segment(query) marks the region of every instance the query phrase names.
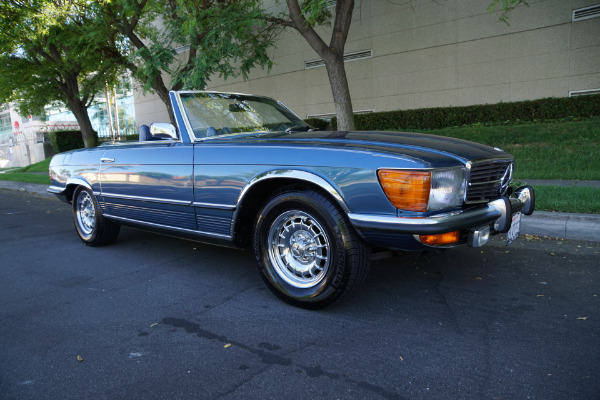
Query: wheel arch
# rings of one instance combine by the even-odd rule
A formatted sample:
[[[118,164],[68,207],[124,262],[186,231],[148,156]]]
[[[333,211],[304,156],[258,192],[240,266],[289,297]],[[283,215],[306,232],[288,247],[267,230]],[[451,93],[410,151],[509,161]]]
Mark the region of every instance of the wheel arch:
[[[317,191],[328,197],[335,203],[339,205],[346,214],[349,214],[349,209],[340,192],[334,185],[319,175],[307,171],[286,169],[284,170],[273,170],[262,173],[251,180],[242,191],[237,202],[237,208],[233,217],[233,234],[235,241],[238,246],[244,247],[250,243],[252,236],[252,231],[254,220],[260,209],[269,198],[283,187],[296,186]]]
[[[68,202],[72,202],[74,193],[79,186],[85,187],[93,192],[92,185],[85,178],[81,177],[71,177],[66,181],[65,189],[62,194]]]

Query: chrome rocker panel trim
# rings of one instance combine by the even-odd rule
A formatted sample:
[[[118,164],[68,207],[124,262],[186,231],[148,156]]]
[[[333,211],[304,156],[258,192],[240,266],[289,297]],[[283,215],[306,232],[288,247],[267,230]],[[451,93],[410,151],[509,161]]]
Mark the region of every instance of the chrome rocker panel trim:
[[[174,227],[148,222],[115,216],[104,213],[103,216],[108,220],[110,220],[122,225],[131,227],[144,229],[150,231],[178,238],[182,238],[204,243],[213,244],[233,248],[239,248],[235,244],[232,237],[228,235],[214,233],[182,228]]]
[[[104,192],[98,194],[94,193],[95,196],[99,196],[109,198],[140,201],[149,202],[153,202],[166,204],[179,205],[191,205],[193,202],[186,200],[181,200],[165,199],[149,197],[115,194]]]

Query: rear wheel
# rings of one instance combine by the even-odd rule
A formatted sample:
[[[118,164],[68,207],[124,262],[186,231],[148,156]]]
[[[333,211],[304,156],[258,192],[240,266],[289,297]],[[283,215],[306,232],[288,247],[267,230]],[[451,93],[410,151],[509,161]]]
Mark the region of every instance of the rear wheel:
[[[358,236],[342,211],[326,197],[316,191],[302,191],[291,189],[272,197],[262,209],[255,224],[254,241],[254,251],[260,273],[269,288],[279,297],[285,301],[296,306],[315,309],[323,307],[349,294],[359,287],[366,277],[369,267],[369,248]]]
[[[112,243],[117,239],[120,229],[120,225],[111,222],[105,219],[101,214],[96,201],[91,191],[84,187],[80,186],[75,191],[73,197],[73,215],[75,227],[80,238],[86,245],[93,246],[100,246]]]

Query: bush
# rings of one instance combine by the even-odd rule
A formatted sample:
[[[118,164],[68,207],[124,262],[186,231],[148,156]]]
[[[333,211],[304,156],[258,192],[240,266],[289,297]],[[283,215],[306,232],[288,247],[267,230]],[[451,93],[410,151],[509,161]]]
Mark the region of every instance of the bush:
[[[312,127],[321,130],[327,130],[328,128],[328,123],[327,121],[320,118],[308,118],[303,120]]]
[[[389,111],[355,115],[356,130],[424,130],[476,124],[495,124],[512,123],[526,121],[530,122],[566,118],[586,118],[594,116],[600,116],[600,95],[590,95],[568,98],[549,98],[527,101],[457,107],[430,108],[424,109]],[[334,130],[336,128],[336,120],[334,117],[331,122]]]
[[[138,141],[139,139],[139,134],[135,133],[137,134],[128,134],[124,136],[119,136],[117,140],[118,141]],[[112,138],[108,137],[98,137],[99,143],[110,142]]]
[[[84,145],[81,131],[56,131],[48,133],[49,139],[54,151],[58,153],[81,148],[85,147]]]

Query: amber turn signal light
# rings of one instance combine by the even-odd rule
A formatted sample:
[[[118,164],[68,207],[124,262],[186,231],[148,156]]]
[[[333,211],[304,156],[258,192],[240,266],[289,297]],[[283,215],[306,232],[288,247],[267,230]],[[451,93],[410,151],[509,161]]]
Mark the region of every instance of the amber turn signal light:
[[[427,171],[395,170],[383,169],[378,171],[378,175],[380,183],[388,199],[396,208],[409,211],[425,212],[427,209],[431,184],[431,173]]]
[[[460,238],[460,231],[454,231],[446,233],[434,235],[420,235],[419,238],[422,243],[428,245],[443,245],[454,244],[458,242]]]

